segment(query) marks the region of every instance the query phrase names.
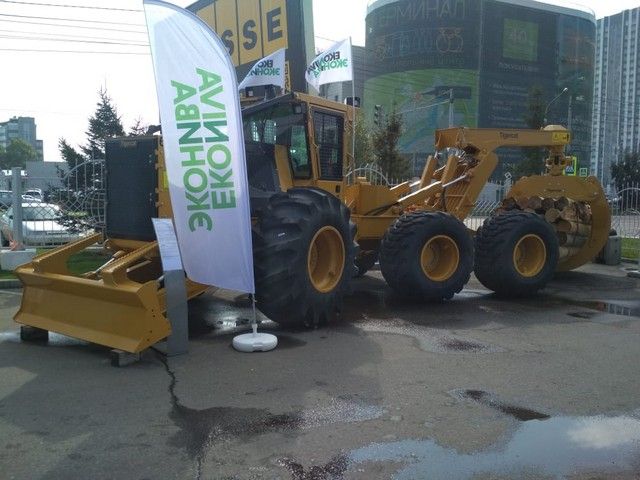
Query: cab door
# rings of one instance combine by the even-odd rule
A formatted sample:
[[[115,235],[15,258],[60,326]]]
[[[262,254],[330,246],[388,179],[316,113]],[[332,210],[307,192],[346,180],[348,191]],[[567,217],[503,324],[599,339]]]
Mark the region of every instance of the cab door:
[[[315,158],[316,171],[318,172],[318,187],[342,198],[344,188],[343,184],[344,178],[343,170],[344,166],[344,117],[342,113],[313,108],[312,113],[313,134],[312,141],[312,148]]]

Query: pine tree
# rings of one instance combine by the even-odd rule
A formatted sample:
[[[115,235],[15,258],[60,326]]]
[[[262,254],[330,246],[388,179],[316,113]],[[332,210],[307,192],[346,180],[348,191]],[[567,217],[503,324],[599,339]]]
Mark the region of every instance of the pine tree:
[[[95,178],[100,169],[96,169],[93,162],[103,160],[105,155],[105,143],[107,138],[115,136],[124,135],[124,130],[116,109],[106,90],[100,88],[99,99],[95,113],[89,119],[89,126],[87,132],[87,143],[78,151],[63,138],[59,139],[59,149],[62,159],[68,164],[68,173],[59,169],[58,174],[64,181],[66,189],[74,192],[78,198],[82,198],[90,189],[102,188],[100,184],[101,179]]]
[[[611,164],[611,174],[616,187],[618,191],[622,190],[627,186],[640,184],[640,152],[627,151],[621,161]]]
[[[400,155],[397,148],[398,142],[401,136],[403,123],[401,115],[396,112],[394,107],[392,111],[373,133],[372,141],[375,160],[385,176],[390,180],[406,178],[410,172],[408,161]]]
[[[361,167],[374,161],[373,147],[371,140],[370,129],[366,122],[365,117],[362,111],[358,110],[356,115],[355,136],[355,161],[356,167]]]
[[[147,129],[148,129],[148,125],[144,124],[141,118],[142,117],[137,117],[135,120],[128,133],[129,136],[141,136],[146,135]]]
[[[87,159],[104,159],[105,151],[105,143],[107,138],[111,137],[124,135],[124,130],[116,108],[106,90],[101,88],[99,92],[99,99],[96,110],[93,116],[89,118],[89,127],[86,133],[87,137],[87,144],[81,148],[84,154]]]
[[[517,164],[511,166],[510,170],[513,176],[513,180],[517,180],[524,176],[538,175],[544,172],[544,149],[536,147],[522,147],[523,157]],[[532,129],[538,130],[544,127],[544,113],[545,109],[544,94],[542,88],[538,86],[533,86],[530,91],[528,98],[527,110],[524,119],[528,127]]]
[[[88,163],[85,157],[70,145],[64,138],[60,138],[59,143],[59,149],[61,156],[67,164],[68,168],[67,170],[58,169],[58,175],[64,182],[64,187],[69,191],[77,192],[79,195],[91,184],[88,172]]]

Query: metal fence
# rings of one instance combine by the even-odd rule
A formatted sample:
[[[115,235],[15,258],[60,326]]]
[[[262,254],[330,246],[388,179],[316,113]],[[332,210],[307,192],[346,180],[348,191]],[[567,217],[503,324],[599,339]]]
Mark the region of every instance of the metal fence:
[[[622,257],[629,259],[640,260],[640,183],[628,183],[617,189],[616,193],[609,196],[609,202],[612,213],[612,228],[616,230],[617,234],[622,237]]]
[[[614,194],[608,197],[612,218],[611,228],[622,238],[622,258],[632,260],[640,260],[640,184],[630,184],[625,185]],[[488,183],[470,216],[465,221],[465,225],[476,231],[493,211],[500,206],[501,201],[510,188],[510,181],[508,180],[504,183]],[[490,198],[495,191],[496,199]]]
[[[629,183],[618,188],[615,194],[608,195],[607,199],[611,210],[612,220],[611,227],[622,239],[622,255],[623,259],[640,261],[640,183]],[[500,205],[502,200],[511,188],[512,180],[510,175],[506,173],[504,181],[487,183],[483,189],[472,212],[464,221],[466,226],[474,231],[478,229],[483,223]],[[375,165],[371,166],[368,165],[358,170],[360,176],[366,176],[372,183],[394,185],[401,181],[387,181],[381,173],[377,171]]]
[[[63,244],[101,230],[105,227],[106,201],[105,164],[102,159],[82,163],[70,170],[58,169],[48,176],[21,175],[5,176],[0,187],[0,239],[4,248],[17,248],[18,223],[14,221],[20,216],[22,225],[22,243],[29,247],[47,247]],[[608,198],[612,214],[612,227],[622,238],[622,256],[629,259],[640,259],[640,183],[630,183],[621,187]],[[486,185],[479,197],[475,207],[465,222],[470,229],[477,230],[499,205],[511,186],[511,179],[508,175],[503,182],[491,182]],[[349,173],[347,178],[364,177],[374,185],[394,185],[401,182],[386,178],[375,164],[368,164]],[[20,194],[19,212],[16,211],[15,194]],[[12,186],[17,185],[17,193]]]
[[[83,162],[70,170],[56,169],[51,176],[27,176],[15,169],[12,175],[3,179],[5,189],[0,189],[0,240],[3,248],[40,247],[50,247],[67,243],[102,229],[105,225],[106,196],[105,191],[105,167],[103,160]]]
[[[379,166],[375,163],[368,163],[364,165],[346,173],[345,176],[350,184],[354,182],[356,178],[363,178],[374,185],[385,185],[389,186],[401,183],[400,181],[390,181],[383,173]]]

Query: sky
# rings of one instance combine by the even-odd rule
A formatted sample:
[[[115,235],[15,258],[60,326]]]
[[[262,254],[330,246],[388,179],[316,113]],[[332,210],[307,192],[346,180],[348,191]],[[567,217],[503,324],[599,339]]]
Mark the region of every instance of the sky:
[[[106,88],[127,130],[139,118],[145,124],[158,123],[157,98],[141,0],[112,0],[108,2],[96,0],[0,0],[0,122],[15,116],[30,116],[36,119],[38,138],[44,140],[44,158],[48,161],[60,160],[57,142],[61,137],[76,146],[85,142],[88,119],[95,111],[99,89]],[[335,41],[351,36],[355,45],[364,45],[366,8],[370,0],[313,0],[315,48],[324,48]],[[598,18],[638,6],[638,0],[580,0],[576,2],[554,0],[550,2],[570,7],[579,4],[592,9]],[[181,7],[191,4],[192,0],[170,0]]]

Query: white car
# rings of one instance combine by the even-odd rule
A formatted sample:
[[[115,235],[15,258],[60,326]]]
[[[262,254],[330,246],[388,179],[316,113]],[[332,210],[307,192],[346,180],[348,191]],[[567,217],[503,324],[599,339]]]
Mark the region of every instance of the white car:
[[[80,233],[73,233],[69,231],[67,227],[60,223],[62,212],[58,206],[41,202],[30,202],[22,202],[22,211],[23,219],[22,226],[24,244],[30,246],[47,246],[64,244],[76,240],[81,236]],[[9,239],[13,238],[12,232],[13,228],[13,207],[10,207],[0,218],[1,243],[4,247],[9,244]]]
[[[33,188],[35,189],[29,189],[24,191],[23,194],[23,198],[25,197],[29,197],[33,199],[38,202],[44,202],[44,195],[42,190],[38,188]]]

